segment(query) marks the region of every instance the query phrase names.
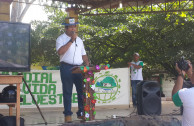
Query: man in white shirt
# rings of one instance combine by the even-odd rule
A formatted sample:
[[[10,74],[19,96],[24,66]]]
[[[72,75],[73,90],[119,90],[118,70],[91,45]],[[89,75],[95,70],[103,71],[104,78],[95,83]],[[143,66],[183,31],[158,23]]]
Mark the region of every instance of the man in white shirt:
[[[71,101],[72,93],[73,83],[75,84],[77,93],[78,101],[78,108],[77,117],[80,118],[81,118],[83,110],[83,100],[82,79],[82,75],[80,74],[72,74],[72,72],[71,70],[73,67],[81,65],[82,65],[84,61],[86,65],[89,66],[89,62],[86,53],[83,42],[77,35],[75,32],[76,32],[76,26],[78,23],[79,22],[75,22],[75,19],[71,17],[65,19],[65,23],[64,23],[66,32],[58,37],[56,41],[56,50],[60,57],[60,71],[62,84],[63,92],[63,98],[64,110],[65,122],[70,123],[68,122],[72,122],[72,114],[73,114],[71,110]]]
[[[140,56],[139,55],[138,53],[134,53],[133,57],[133,61],[132,62],[128,62],[128,66],[130,67],[131,71],[131,81],[132,93],[132,97],[133,107],[136,107],[137,105],[136,90],[137,83],[141,82],[143,79],[142,71],[143,65],[143,61],[139,61]]]
[[[193,101],[194,95],[194,75],[191,63],[188,60],[189,64],[189,69],[186,71],[180,70],[177,64],[176,65],[176,69],[178,73],[177,79],[173,88],[172,93],[172,98],[175,105],[179,107],[180,107],[182,104],[184,109],[183,110],[182,122],[182,126],[194,126],[194,99]],[[184,79],[185,73],[190,78],[192,85],[192,87],[190,88],[183,88],[182,90]]]

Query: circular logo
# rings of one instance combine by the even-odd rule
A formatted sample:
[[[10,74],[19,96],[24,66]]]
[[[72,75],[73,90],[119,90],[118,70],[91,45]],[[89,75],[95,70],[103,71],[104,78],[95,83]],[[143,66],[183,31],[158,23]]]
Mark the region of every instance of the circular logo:
[[[110,71],[106,71],[105,74],[99,73],[100,74],[96,77],[95,78],[95,90],[96,96],[98,100],[98,103],[109,103],[115,100],[117,95],[119,95],[120,91],[119,92],[120,86],[120,84],[118,84],[122,81],[121,80],[117,78],[119,77],[116,75],[110,74]]]

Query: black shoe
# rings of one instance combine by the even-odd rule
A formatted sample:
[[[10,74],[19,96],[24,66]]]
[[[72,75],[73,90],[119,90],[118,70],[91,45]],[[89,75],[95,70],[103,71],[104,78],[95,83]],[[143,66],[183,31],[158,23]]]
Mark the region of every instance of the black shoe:
[[[76,111],[77,117],[78,119],[82,119],[83,117],[83,112],[79,111],[77,113]]]

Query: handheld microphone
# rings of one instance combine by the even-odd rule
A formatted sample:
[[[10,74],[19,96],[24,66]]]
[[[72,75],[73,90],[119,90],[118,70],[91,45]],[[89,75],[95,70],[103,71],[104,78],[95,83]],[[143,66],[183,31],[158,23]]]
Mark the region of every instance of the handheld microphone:
[[[75,31],[71,31],[72,36],[74,33],[75,35]]]
[[[75,31],[72,31],[72,35],[75,34]],[[78,46],[76,42],[76,37],[75,40],[75,45]]]

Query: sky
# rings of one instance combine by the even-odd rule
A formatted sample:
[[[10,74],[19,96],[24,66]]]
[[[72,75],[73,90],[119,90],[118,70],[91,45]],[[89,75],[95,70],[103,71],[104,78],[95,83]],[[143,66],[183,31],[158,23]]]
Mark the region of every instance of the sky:
[[[48,20],[47,15],[44,11],[44,7],[43,6],[35,5],[31,5],[25,15],[22,21],[24,23],[29,23],[34,20],[37,20],[44,21]]]

